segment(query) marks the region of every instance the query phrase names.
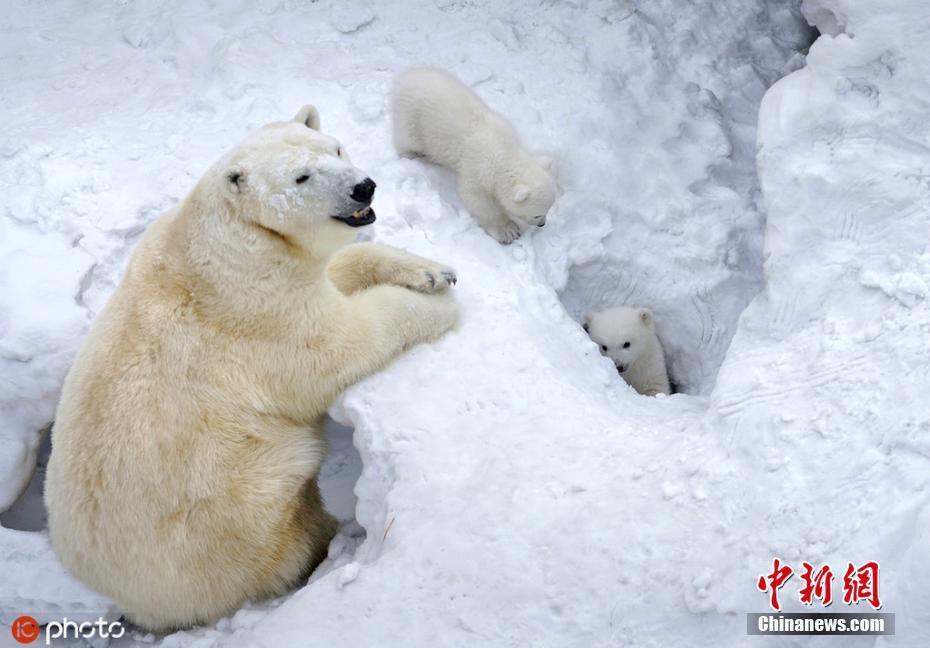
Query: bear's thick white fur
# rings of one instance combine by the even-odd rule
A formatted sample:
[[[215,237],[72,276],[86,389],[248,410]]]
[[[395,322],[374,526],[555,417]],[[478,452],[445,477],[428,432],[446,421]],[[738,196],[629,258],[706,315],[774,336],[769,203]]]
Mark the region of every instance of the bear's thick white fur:
[[[612,360],[620,374],[638,393],[651,396],[671,393],[663,349],[655,330],[653,313],[645,308],[615,307],[606,310],[589,314],[586,318],[584,327],[594,342],[600,346],[601,353]]]
[[[458,190],[464,205],[490,235],[505,244],[512,242],[529,226],[542,226],[555,199],[555,187],[545,158],[533,156],[524,149],[515,130],[505,118],[493,110],[469,88],[452,76],[440,70],[425,67],[411,69],[399,75],[395,82],[392,99],[393,141],[398,153],[404,156],[423,156],[435,163],[452,169],[457,173]]]
[[[245,601],[279,595],[302,582],[324,556],[338,523],[324,510],[316,478],[327,449],[321,421],[334,398],[348,386],[382,368],[406,348],[435,339],[454,325],[458,311],[448,289],[456,276],[443,265],[378,244],[354,244],[353,220],[370,214],[350,195],[365,175],[350,164],[337,141],[319,132],[319,115],[307,106],[294,121],[266,125],[216,163],[181,203],[152,224],[135,250],[123,279],[93,325],[65,383],[56,418],[45,492],[51,542],[67,569],[121,606],[131,620],[153,632],[202,624],[234,612]]]

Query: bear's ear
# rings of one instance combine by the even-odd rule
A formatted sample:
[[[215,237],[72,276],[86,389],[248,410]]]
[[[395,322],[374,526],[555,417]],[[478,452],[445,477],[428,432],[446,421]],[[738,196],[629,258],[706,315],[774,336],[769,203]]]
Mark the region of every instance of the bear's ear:
[[[241,168],[236,167],[227,170],[223,186],[225,191],[230,194],[239,194],[243,192],[246,180],[244,172]]]
[[[650,325],[653,320],[653,315],[651,311],[647,308],[641,308],[638,313],[640,318],[644,325]]]
[[[554,161],[553,156],[546,154],[534,154],[534,159],[541,167],[547,171],[551,171]]]
[[[316,107],[311,104],[307,104],[299,110],[293,121],[301,123],[313,130],[319,131],[321,123],[319,113]]]
[[[521,184],[517,184],[513,189],[511,195],[511,199],[516,203],[521,203],[525,201],[529,196],[529,188],[525,185]]]

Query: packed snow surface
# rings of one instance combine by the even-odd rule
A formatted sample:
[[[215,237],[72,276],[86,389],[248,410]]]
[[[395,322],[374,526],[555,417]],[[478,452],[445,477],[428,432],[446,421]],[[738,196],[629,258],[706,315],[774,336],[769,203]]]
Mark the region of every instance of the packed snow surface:
[[[281,646],[562,646],[923,645],[930,622],[930,344],[930,229],[930,6],[922,0],[805,0],[802,6],[778,0],[507,2],[234,1],[221,3],[117,2],[98,5],[62,0],[48,3],[9,3],[0,14],[0,114],[0,511],[0,538],[0,624],[28,612],[44,621],[64,615],[117,618],[118,609],[65,574],[42,531],[33,468],[69,364],[147,224],[185,195],[211,162],[252,129],[315,102],[324,126],[377,181],[375,238],[444,261],[458,270],[462,324],[437,344],[416,348],[383,372],[348,390],[331,414],[354,431],[355,457],[343,427],[331,426],[334,453],[323,475],[326,499],[345,525],[309,585],[280,600],[255,604],[214,625],[159,638],[133,633],[122,644]],[[463,209],[449,173],[420,161],[398,159],[391,147],[387,95],[395,72],[424,62],[453,71],[513,122],[531,148],[554,154],[561,195],[545,227],[504,248],[489,238]],[[776,555],[791,565],[880,561],[883,611],[898,613],[896,637],[747,638],[745,613],[765,611],[768,599],[754,585]],[[628,388],[576,323],[585,311],[617,304],[653,307],[679,395],[643,398]],[[799,610],[797,578],[781,590],[785,610]],[[804,17],[823,33],[804,57],[813,36]]]

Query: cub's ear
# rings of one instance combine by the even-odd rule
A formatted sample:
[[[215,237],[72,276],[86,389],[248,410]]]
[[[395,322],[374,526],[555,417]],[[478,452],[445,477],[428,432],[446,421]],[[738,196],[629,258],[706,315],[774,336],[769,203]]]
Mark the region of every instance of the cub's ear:
[[[517,184],[513,189],[511,195],[511,199],[516,203],[521,203],[525,201],[529,196],[529,188],[525,185],[521,184]]]
[[[537,154],[533,156],[535,161],[542,167],[547,171],[551,171],[553,166],[554,160],[552,156],[547,154]]]
[[[650,309],[646,308],[640,308],[639,311],[639,316],[644,325],[648,325],[652,324],[653,320],[653,315]]]
[[[234,167],[227,170],[224,176],[223,188],[226,193],[233,195],[241,194],[244,190],[246,182],[246,178],[243,170],[238,167]]]
[[[320,117],[317,108],[311,104],[307,104],[299,110],[294,119],[295,122],[301,123],[311,129],[318,131],[320,130]]]

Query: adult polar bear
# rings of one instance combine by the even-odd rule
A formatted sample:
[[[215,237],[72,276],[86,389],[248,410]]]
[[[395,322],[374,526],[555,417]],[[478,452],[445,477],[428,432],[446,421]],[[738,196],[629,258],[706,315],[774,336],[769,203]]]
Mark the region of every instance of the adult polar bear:
[[[69,570],[119,604],[133,621],[150,630],[162,631],[204,623],[235,611],[246,600],[279,595],[305,577],[324,557],[337,523],[324,509],[315,479],[327,449],[320,422],[332,400],[349,385],[383,367],[408,346],[435,339],[454,325],[458,312],[448,288],[456,279],[450,268],[374,243],[351,245],[355,226],[371,223],[374,183],[348,161],[337,141],[319,132],[317,109],[307,105],[293,121],[264,126],[215,164],[179,206],[159,218],[144,235],[118,288],[94,324],[65,383],[54,426],[45,493],[52,544]]]

